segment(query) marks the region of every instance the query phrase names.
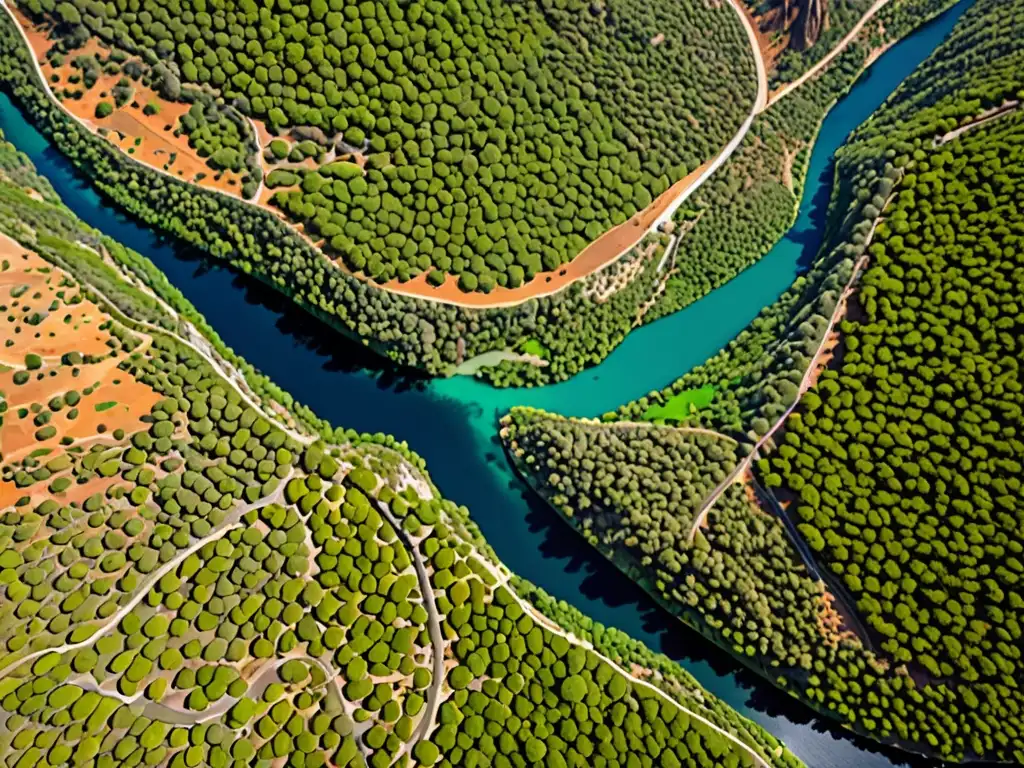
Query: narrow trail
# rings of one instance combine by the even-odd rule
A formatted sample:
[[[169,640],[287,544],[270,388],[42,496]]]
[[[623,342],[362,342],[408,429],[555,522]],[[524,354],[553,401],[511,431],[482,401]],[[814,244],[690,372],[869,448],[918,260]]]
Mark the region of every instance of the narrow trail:
[[[754,60],[757,80],[757,92],[750,113],[731,140],[711,162],[665,208],[645,229],[638,228],[636,237],[625,247],[568,280],[546,288],[536,279],[524,285],[519,296],[488,299],[488,294],[440,295],[432,289],[420,289],[416,286],[401,285],[377,288],[416,299],[457,306],[480,309],[515,306],[529,300],[559,293],[574,283],[618,261],[631,251],[642,239],[669,221],[682,204],[698,190],[732,155],[742,142],[756,117],[765,107],[768,100],[767,73],[755,32],[740,4],[741,0],[727,0],[740,19],[749,41]],[[28,37],[6,0],[0,0],[0,5],[7,13],[22,38],[37,76],[47,97],[68,116],[92,134],[92,126],[66,109],[51,89]],[[247,199],[216,188],[202,188],[238,203],[248,205],[273,216],[276,212],[258,202],[265,185],[262,180],[254,198]],[[144,163],[122,152],[123,157],[145,169],[159,173],[180,183],[187,183],[168,171]],[[296,225],[276,215],[297,237],[306,237]],[[250,118],[250,126],[256,133],[258,147],[260,143],[257,128]],[[328,258],[319,249],[313,246],[323,257]]]
[[[738,445],[738,440],[735,438],[718,431],[711,429],[699,427],[690,427],[679,426],[666,428],[679,432],[708,436],[712,438],[725,440]],[[607,423],[594,420],[594,423],[607,427],[640,428],[655,428],[664,429],[667,425],[662,425],[651,422],[646,422],[630,421],[626,420]]]
[[[786,533],[812,578],[822,583],[825,588],[842,607],[841,615],[864,645],[872,651],[876,650],[866,627],[862,622],[856,609],[856,602],[849,594],[844,587],[826,571],[819,567],[809,546],[792,519],[785,511],[772,491],[764,487],[755,476],[751,474],[751,482],[755,492],[771,509],[771,513],[783,523]]]
[[[253,133],[253,138],[256,148],[257,161],[260,168],[260,177],[259,184],[255,192],[247,201],[258,203],[264,190],[264,181],[266,174],[263,161],[263,149],[260,138],[260,133],[256,124],[252,117],[246,116],[247,122]]]
[[[431,686],[427,693],[426,708],[410,740],[406,741],[399,756],[412,750],[419,741],[428,738],[435,725],[441,702],[441,687],[445,678],[444,663],[445,646],[432,585],[424,561],[418,549],[413,545],[400,521],[394,516],[389,507],[378,499],[374,499],[375,505],[382,516],[391,526],[399,539],[409,552],[416,572],[424,606],[428,614],[427,626],[432,648],[432,673]]]
[[[633,675],[600,651],[589,641],[579,638],[564,629],[537,609],[533,604],[520,596],[514,588],[509,585],[512,575],[503,564],[496,565],[484,556],[478,559],[497,581],[495,589],[503,585],[524,612],[540,623],[551,632],[567,640],[571,645],[580,647],[592,653],[633,684],[647,688],[670,705],[675,707],[739,747],[750,755],[757,768],[771,768],[771,764],[756,750],[733,734],[725,730],[699,713],[685,706],[658,687]]]
[[[626,420],[606,422],[596,418],[573,418],[572,421],[583,425],[605,429],[621,428],[626,429],[668,429],[679,432],[705,436],[738,444],[738,440],[733,437],[712,429],[700,427],[679,426],[673,427],[646,421],[636,421]]]
[[[999,106],[986,111],[974,118],[969,122],[934,139],[933,146],[938,147],[946,144],[973,130],[981,127],[988,123],[1008,115],[1015,111],[1020,105],[1020,100],[1010,100]]]
[[[826,67],[853,41],[868,22],[892,0],[877,0],[873,4],[842,40],[819,61],[800,77],[768,97],[761,111],[773,105],[790,93],[800,87]]]
[[[126,604],[102,623],[92,635],[84,640],[76,643],[67,643],[54,647],[39,650],[17,658],[7,658],[0,669],[0,679],[26,664],[52,653],[63,654],[89,646],[108,633],[144,599],[163,576],[177,568],[186,558],[207,544],[218,540],[234,529],[242,527],[241,518],[249,512],[280,501],[283,496],[284,489],[291,474],[287,478],[283,479],[273,493],[261,499],[238,508],[208,535],[198,540],[151,574]]]
[[[707,515],[723,492],[740,478],[751,466],[754,460],[758,458],[761,449],[785,423],[801,401],[802,397],[811,386],[817,364],[823,350],[828,342],[837,322],[845,312],[848,300],[853,291],[861,273],[869,261],[869,256],[865,253],[857,261],[850,277],[833,311],[828,324],[801,380],[797,395],[793,402],[763,436],[759,439],[750,452],[712,492],[703,503],[691,526],[687,539],[688,545],[692,543],[698,529],[703,526]],[[894,198],[891,194],[882,210],[873,222],[864,244],[865,251],[871,243],[878,224],[882,219],[882,213]]]
[[[698,529],[703,526],[705,519],[717,500],[728,487],[739,480],[757,458],[761,449],[785,423],[789,417],[801,402],[802,396],[808,388],[819,357],[841,315],[845,310],[845,302],[852,291],[854,283],[868,260],[868,256],[862,256],[857,263],[840,301],[836,305],[829,323],[801,382],[797,396],[794,401],[762,437],[755,444],[752,450],[712,492],[703,503],[691,526],[688,536],[688,544],[692,543]]]
[[[171,315],[183,326],[189,338],[184,338],[176,333],[147,321],[128,317],[106,294],[93,284],[87,284],[88,289],[101,299],[106,306],[106,311],[127,327],[140,326],[151,332],[166,335],[192,350],[211,366],[239,396],[246,404],[261,414],[283,432],[302,445],[310,445],[320,437],[301,433],[279,421],[276,417],[266,412],[266,408],[250,393],[240,372],[215,358],[212,344],[188,321],[181,318],[175,311]]]

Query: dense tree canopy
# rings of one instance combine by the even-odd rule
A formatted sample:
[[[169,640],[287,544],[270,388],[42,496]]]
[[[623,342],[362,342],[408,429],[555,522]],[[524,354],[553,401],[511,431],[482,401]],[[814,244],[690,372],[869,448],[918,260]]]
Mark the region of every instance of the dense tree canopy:
[[[13,325],[52,287],[61,310],[91,298],[103,305],[101,329],[110,335],[103,354],[24,355],[23,365],[0,375],[24,380],[0,388],[0,461],[0,649],[0,747],[9,765],[193,766],[204,765],[387,766],[397,764],[522,766],[538,761],[561,766],[641,765],[800,768],[801,764],[773,738],[719,702],[680,667],[613,629],[604,628],[503,570],[462,507],[439,497],[418,459],[393,438],[331,428],[235,358],[153,265],[78,221],[11,145],[0,142],[0,232],[23,242],[4,241],[4,310]],[[11,450],[24,419],[53,428],[59,414],[89,404],[90,383],[21,408],[41,384],[94,379],[101,366],[154,392],[155,403],[132,427],[60,440],[59,450]],[[12,279],[31,252],[39,296]],[[203,333],[202,355],[191,346]]]
[[[300,129],[366,157],[365,175],[338,180],[329,168],[308,174],[301,188],[278,196],[275,202],[294,219],[305,223],[349,268],[381,281],[407,278],[433,268],[456,275],[472,273],[475,289],[516,284],[570,260],[587,242],[646,207],[657,194],[717,153],[741,124],[753,95],[753,69],[749,47],[733,9],[690,0],[683,10],[668,2],[557,3],[548,1],[392,2],[229,2],[208,7],[203,1],[121,0],[110,6],[78,0],[65,15],[49,0],[24,3],[29,11],[63,21],[60,28],[73,43],[92,36],[163,66],[181,85],[217,88],[224,99],[277,130]]]
[[[1024,22],[1023,4],[977,0],[945,44],[840,151],[829,240],[807,274],[723,351],[667,388],[628,404],[605,420],[653,418],[682,426],[595,425],[519,409],[507,417],[504,436],[521,472],[598,546],[684,619],[712,632],[722,644],[761,663],[766,674],[807,701],[872,737],[955,759],[1024,760],[1021,731],[1019,595],[1021,438],[1021,261],[1024,118],[1014,104],[1024,93],[1021,38],[1011,32]],[[690,440],[696,425],[719,430],[740,441],[737,451],[678,489],[678,471],[660,471],[662,452],[636,449]],[[625,489],[652,470],[665,486],[644,496],[601,493],[599,506],[590,501],[591,487]],[[717,496],[703,492],[757,444],[759,458]],[[698,409],[672,412],[669,403],[708,386],[715,394]],[[714,503],[689,542],[678,530],[714,497]],[[653,513],[668,497],[677,519]],[[838,334],[824,335],[834,317]],[[632,451],[620,445],[631,434]]]

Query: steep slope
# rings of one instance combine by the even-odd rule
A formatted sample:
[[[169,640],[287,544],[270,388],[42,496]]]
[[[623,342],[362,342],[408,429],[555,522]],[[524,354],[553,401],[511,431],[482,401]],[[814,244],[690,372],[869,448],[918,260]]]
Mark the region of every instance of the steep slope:
[[[592,541],[686,621],[702,628],[810,705],[881,741],[954,760],[988,759],[1024,761],[1019,718],[1019,595],[1017,501],[1024,450],[1018,370],[1022,362],[1020,307],[1024,120],[1018,109],[1003,108],[1021,97],[1024,47],[1014,32],[1024,21],[1024,3],[978,0],[943,46],[852,139],[840,155],[829,242],[808,274],[722,353],[666,389],[623,407],[607,424],[584,423],[520,409],[506,417],[502,436],[521,473]],[[737,442],[709,462],[697,426]],[[681,441],[692,445],[686,465],[672,457],[672,472],[661,469]],[[695,393],[712,388],[710,401]]]

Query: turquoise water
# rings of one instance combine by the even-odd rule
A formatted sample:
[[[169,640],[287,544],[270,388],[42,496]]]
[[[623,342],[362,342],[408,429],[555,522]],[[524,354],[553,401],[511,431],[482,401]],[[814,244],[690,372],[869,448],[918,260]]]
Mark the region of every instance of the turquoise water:
[[[941,41],[973,0],[962,0],[954,9],[894,47],[867,72],[825,120],[811,158],[808,178],[796,225],[760,262],[689,308],[636,331],[600,365],[564,383],[538,389],[496,390],[469,377],[427,382],[385,369],[361,347],[330,331],[267,288],[212,263],[195,251],[169,243],[109,207],[12,105],[6,95],[0,93],[0,128],[36,165],[80,218],[153,260],[205,316],[230,346],[330,422],[363,431],[392,433],[425,458],[434,481],[447,497],[467,506],[495,551],[513,570],[602,623],[620,628],[680,661],[709,690],[771,731],[813,768],[866,768],[911,764],[908,758],[860,740],[817,718],[657,608],[651,600],[588,547],[521,484],[508,467],[495,434],[497,418],[514,405],[524,404],[571,415],[594,416],[666,384],[715,353],[748,324],[761,308],[775,300],[818,249],[832,178],[831,158],[836,148]]]

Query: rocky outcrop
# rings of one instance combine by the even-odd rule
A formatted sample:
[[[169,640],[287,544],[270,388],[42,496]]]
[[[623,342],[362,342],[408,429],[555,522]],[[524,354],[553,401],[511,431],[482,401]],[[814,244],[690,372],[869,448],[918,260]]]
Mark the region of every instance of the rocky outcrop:
[[[815,44],[823,31],[828,28],[828,0],[792,0],[792,4],[797,5],[799,9],[797,17],[792,26],[790,40],[790,47],[798,51],[806,50]]]

